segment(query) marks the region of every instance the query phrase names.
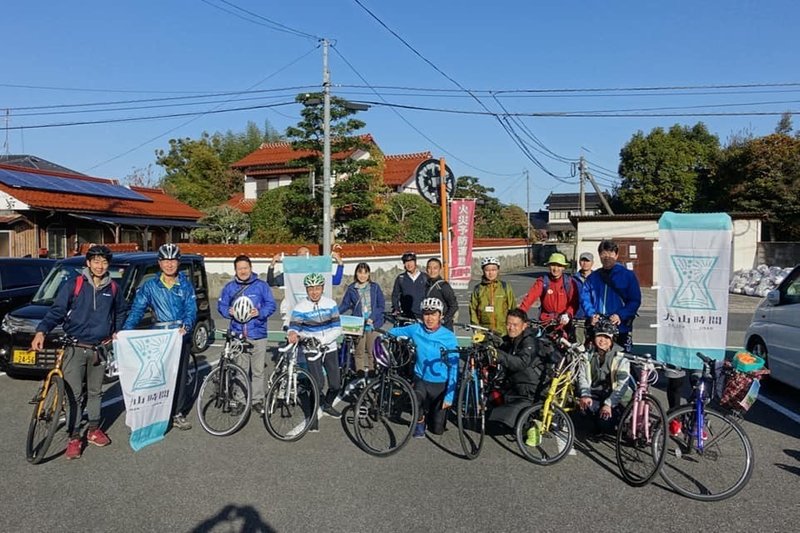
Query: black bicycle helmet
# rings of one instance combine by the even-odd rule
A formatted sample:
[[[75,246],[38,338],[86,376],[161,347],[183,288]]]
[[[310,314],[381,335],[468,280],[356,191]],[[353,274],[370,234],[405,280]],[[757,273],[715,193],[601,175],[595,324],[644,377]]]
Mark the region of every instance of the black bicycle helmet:
[[[595,336],[600,335],[606,336],[614,340],[617,336],[619,331],[617,326],[608,319],[601,319],[594,327],[594,332]]]
[[[101,245],[91,245],[86,254],[86,260],[89,261],[95,257],[101,257],[105,258],[109,262],[111,262],[113,255],[111,251],[107,246]]]

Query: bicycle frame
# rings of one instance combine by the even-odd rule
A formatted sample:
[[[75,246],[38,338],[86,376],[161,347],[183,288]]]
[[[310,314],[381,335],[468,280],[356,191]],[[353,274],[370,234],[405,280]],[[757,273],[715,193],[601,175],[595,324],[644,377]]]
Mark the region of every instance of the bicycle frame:
[[[656,365],[650,357],[643,357],[630,354],[625,354],[627,359],[641,368],[640,376],[635,388],[632,400],[633,405],[632,414],[631,438],[636,439],[639,435],[640,429],[643,429],[646,442],[650,442],[652,437],[649,424],[641,424],[640,421],[648,420],[650,407],[648,403],[644,401],[644,397],[649,391],[651,383],[654,383],[658,378],[656,370]]]
[[[63,371],[61,370],[65,348],[66,340],[56,352],[56,360],[54,368],[48,372],[44,380],[40,393],[40,397],[37,403],[37,417],[41,417],[44,406],[44,400],[47,396],[51,385],[53,376],[58,376],[64,379]]]

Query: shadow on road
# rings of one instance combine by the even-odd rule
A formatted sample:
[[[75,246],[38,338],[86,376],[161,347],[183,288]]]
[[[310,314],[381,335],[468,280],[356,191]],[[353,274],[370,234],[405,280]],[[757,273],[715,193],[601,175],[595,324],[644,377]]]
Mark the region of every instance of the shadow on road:
[[[223,532],[243,532],[272,533],[277,531],[264,521],[257,510],[251,506],[228,505],[223,508],[214,516],[202,522],[192,529],[192,533]]]
[[[782,463],[775,463],[775,467],[776,466],[781,469],[794,474],[800,476],[800,466],[794,465],[790,465]],[[784,449],[784,453],[788,456],[794,459],[795,461],[800,462],[800,450],[794,450]]]

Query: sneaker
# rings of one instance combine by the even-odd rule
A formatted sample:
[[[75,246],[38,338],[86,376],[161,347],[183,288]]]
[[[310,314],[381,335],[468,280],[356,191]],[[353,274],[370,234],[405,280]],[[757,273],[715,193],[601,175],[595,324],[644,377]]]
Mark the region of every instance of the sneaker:
[[[425,438],[426,429],[425,428],[425,423],[423,422],[417,422],[415,426],[414,432],[413,435],[414,438]]]
[[[317,420],[319,420],[324,417],[326,413],[322,407],[319,407],[317,411]]]
[[[263,402],[256,402],[252,404],[252,410],[257,413],[261,415],[265,415],[265,408]]]
[[[310,433],[318,433],[319,431],[319,426],[318,421],[315,421],[311,426],[308,431]]]
[[[539,446],[541,442],[541,438],[540,421],[536,420],[527,432],[525,444],[530,447],[534,447]]]
[[[69,460],[77,459],[81,457],[82,451],[82,442],[80,438],[70,438],[68,442],[65,454],[66,458]]]
[[[681,435],[682,431],[682,426],[681,421],[677,419],[672,419],[669,424],[669,435],[672,437],[676,437]]]
[[[185,417],[181,414],[178,414],[173,417],[173,427],[183,431],[190,430],[192,427],[191,423],[187,421]]]
[[[341,412],[338,411],[331,406],[329,404],[322,408],[322,409],[326,415],[336,419],[340,419],[342,415]]]
[[[98,428],[90,428],[87,433],[87,442],[94,445],[100,447],[108,446],[111,442],[109,438],[102,429]]]

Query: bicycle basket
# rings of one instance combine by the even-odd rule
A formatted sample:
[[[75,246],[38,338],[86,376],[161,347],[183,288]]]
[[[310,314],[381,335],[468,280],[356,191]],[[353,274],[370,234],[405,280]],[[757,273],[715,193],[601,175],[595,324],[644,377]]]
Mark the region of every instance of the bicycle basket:
[[[721,377],[725,380],[719,404],[723,407],[732,410],[746,412],[756,400],[760,386],[759,382],[761,378],[769,373],[769,370],[763,369],[751,372],[742,372],[732,367],[727,361]]]

